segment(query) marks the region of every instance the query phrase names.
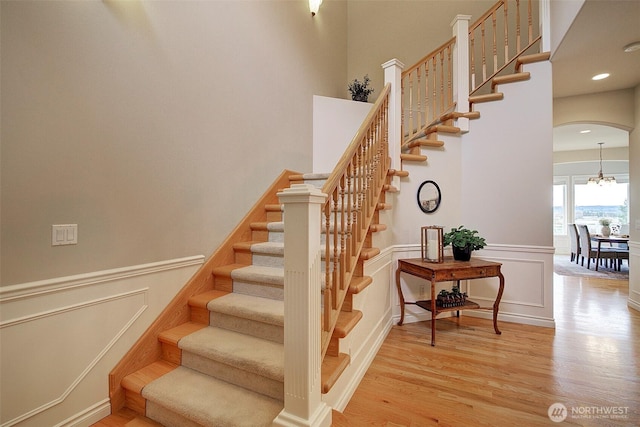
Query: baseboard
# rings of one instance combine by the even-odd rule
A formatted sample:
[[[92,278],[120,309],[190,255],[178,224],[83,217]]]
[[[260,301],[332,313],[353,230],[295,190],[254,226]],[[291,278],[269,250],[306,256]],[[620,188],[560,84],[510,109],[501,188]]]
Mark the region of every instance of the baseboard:
[[[56,424],[55,427],[83,427],[92,425],[111,414],[111,408],[109,399],[104,399],[104,400],[69,418],[60,423]]]
[[[527,325],[544,327],[555,328],[555,320],[553,319],[509,313],[498,313],[498,322],[503,322],[523,324]],[[494,315],[489,311],[464,311],[462,315],[492,320]]]
[[[335,396],[330,393],[323,398],[333,409],[342,412],[346,407],[381,347],[393,325],[391,317],[391,309],[390,307],[373,330],[370,333],[358,352],[352,357],[351,365],[356,370],[350,374],[347,384],[336,384],[336,389],[341,390],[339,394]],[[342,379],[346,376],[343,374]]]

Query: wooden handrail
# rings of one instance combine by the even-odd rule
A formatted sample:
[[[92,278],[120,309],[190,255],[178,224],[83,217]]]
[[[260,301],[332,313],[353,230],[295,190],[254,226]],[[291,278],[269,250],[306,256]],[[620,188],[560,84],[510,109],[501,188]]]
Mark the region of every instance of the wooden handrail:
[[[457,106],[453,96],[453,65],[451,61],[452,52],[456,43],[469,43],[469,58],[459,58],[458,68],[469,70],[469,96],[480,90],[497,75],[504,72],[520,57],[541,40],[538,27],[534,25],[535,18],[532,6],[534,0],[499,0],[468,28],[467,40],[463,40],[463,34],[457,33],[460,40],[452,38],[408,68],[402,74],[402,106],[401,123],[403,139],[402,150],[408,149],[410,141],[423,137],[427,128],[441,121],[441,116],[461,106],[461,98]],[[526,12],[521,6],[522,1],[527,1]],[[521,40],[524,34],[526,41]]]
[[[476,93],[497,75],[510,66],[515,59],[523,54],[541,39],[541,35],[533,33],[539,29],[533,25],[534,19],[532,4],[533,0],[527,0],[526,21],[522,20],[521,0],[499,0],[477,20],[469,27],[470,77],[470,94]],[[527,39],[523,44],[522,37],[522,26],[526,26],[526,35]],[[515,3],[515,11],[513,11],[513,3]],[[486,36],[488,31],[491,37]],[[481,65],[479,71],[477,65]]]
[[[453,71],[452,56],[453,48],[456,42],[455,36],[427,55],[414,65],[410,67],[402,73],[402,127],[405,140],[414,138],[430,123],[434,123],[443,112],[452,109],[455,104],[453,97]]]
[[[352,277],[380,196],[390,164],[388,150],[388,117],[390,84],[387,84],[322,188],[322,192],[329,196],[324,206],[322,226],[326,239],[324,258],[325,262],[324,273],[325,284],[324,295],[322,343],[322,358],[325,355]]]

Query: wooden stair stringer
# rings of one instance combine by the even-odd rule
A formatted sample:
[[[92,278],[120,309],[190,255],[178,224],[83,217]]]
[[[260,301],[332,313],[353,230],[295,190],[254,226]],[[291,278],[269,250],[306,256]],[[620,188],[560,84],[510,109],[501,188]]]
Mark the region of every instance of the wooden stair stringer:
[[[131,348],[109,373],[109,395],[112,413],[117,413],[126,403],[126,392],[122,385],[123,378],[154,363],[162,360],[162,345],[158,338],[162,332],[190,321],[191,311],[189,305],[189,299],[194,296],[217,288],[212,269],[226,265],[233,264],[235,260],[234,243],[252,239],[251,223],[270,221],[270,207],[277,206],[273,211],[278,213],[272,217],[281,218],[281,210],[277,194],[281,189],[289,185],[289,176],[299,172],[284,170],[258,200],[212,255],[197,271],[169,303]]]

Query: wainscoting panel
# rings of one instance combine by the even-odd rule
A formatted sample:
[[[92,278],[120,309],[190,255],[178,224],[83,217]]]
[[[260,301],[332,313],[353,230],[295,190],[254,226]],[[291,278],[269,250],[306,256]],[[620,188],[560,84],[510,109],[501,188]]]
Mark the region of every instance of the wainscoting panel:
[[[502,263],[501,270],[505,278],[505,287],[500,306],[499,320],[548,327],[555,327],[553,316],[553,248],[512,245],[489,245],[482,250],[474,252],[473,256]],[[491,306],[495,299],[499,282],[497,278],[488,278],[460,282],[462,289],[467,291],[470,298],[485,306]],[[400,277],[405,301],[412,301],[430,298],[430,286],[429,282],[404,274]],[[414,305],[406,305],[405,310],[405,322],[410,323],[425,320],[430,320],[431,316],[429,312]],[[417,258],[421,257],[419,245],[396,247],[394,259],[409,258]],[[394,324],[400,319],[399,297],[393,294]],[[464,315],[491,318],[491,311],[465,311]],[[442,289],[450,289],[454,282],[437,284],[436,294]],[[440,316],[450,316],[452,313],[444,313]],[[391,285],[395,291],[395,284],[393,280]]]
[[[0,340],[2,344],[0,358],[2,377],[0,426],[88,426],[108,414],[108,373],[123,355],[203,262],[204,257],[194,257],[46,281],[23,284],[0,289]]]
[[[373,278],[373,282],[359,294],[354,297],[354,309],[359,310],[363,313],[363,317],[347,337],[340,342],[340,352],[349,354],[351,358],[351,363],[328,394],[323,395],[323,401],[338,411],[342,411],[346,406],[391,328],[391,315],[389,279],[394,271],[392,263],[392,250],[389,248],[365,263],[364,274]]]

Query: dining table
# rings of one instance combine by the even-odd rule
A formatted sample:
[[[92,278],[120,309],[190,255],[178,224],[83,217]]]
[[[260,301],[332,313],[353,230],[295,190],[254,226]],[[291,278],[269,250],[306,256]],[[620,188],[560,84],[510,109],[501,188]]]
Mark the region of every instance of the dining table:
[[[597,244],[596,257],[596,263],[595,270],[598,271],[598,265],[599,267],[601,249],[603,243],[607,243],[611,246],[614,244],[627,244],[626,252],[628,249],[629,235],[623,236],[618,236],[612,235],[608,236],[598,235],[591,235],[591,240]],[[619,248],[619,250],[624,252],[626,250],[623,248]]]

